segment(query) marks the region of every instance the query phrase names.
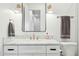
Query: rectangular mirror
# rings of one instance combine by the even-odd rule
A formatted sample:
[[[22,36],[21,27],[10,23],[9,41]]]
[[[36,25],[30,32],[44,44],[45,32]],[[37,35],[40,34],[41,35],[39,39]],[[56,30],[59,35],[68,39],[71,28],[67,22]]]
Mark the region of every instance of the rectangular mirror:
[[[46,30],[46,13],[45,8],[46,10],[45,5],[45,3],[24,3],[22,9],[22,28],[23,32],[45,32]]]

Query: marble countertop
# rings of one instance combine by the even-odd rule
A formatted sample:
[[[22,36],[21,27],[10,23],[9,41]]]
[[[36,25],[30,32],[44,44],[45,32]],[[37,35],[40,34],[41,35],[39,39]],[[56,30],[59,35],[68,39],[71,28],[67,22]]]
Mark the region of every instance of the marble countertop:
[[[36,40],[32,40],[26,39],[28,40],[24,39],[6,39],[5,41],[4,39],[4,44],[59,44],[59,41],[52,39],[42,39]]]

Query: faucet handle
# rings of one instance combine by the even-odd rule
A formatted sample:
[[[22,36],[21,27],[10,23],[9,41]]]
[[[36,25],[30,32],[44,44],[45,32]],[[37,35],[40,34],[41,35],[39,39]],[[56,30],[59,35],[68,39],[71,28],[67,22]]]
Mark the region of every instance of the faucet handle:
[[[36,40],[38,40],[38,36],[37,35]]]

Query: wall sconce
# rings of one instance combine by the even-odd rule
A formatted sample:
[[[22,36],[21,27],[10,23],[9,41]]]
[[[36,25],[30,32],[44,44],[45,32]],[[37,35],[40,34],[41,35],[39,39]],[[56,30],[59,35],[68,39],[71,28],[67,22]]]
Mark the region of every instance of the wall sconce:
[[[53,5],[51,4],[47,4],[47,13],[53,13],[54,9]]]
[[[17,4],[16,7],[16,8],[20,9],[18,8],[21,8],[21,4]]]
[[[16,4],[16,10],[14,12],[17,14],[21,13],[22,4],[21,3],[17,3],[19,4]]]

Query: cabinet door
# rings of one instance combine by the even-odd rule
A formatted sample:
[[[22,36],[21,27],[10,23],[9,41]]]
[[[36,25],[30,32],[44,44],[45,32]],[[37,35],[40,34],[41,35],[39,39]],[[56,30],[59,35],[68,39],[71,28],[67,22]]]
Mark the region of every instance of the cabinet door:
[[[3,54],[3,41],[1,37],[0,39],[0,56],[4,55]]]
[[[4,56],[17,56],[17,53],[4,53]]]
[[[20,53],[19,56],[46,56],[46,53]]]
[[[17,46],[9,45],[11,46],[7,45],[9,46],[4,46],[4,55],[10,56],[11,55],[12,56],[17,55]]]
[[[46,50],[45,46],[19,46],[19,55],[39,55],[46,54]]]
[[[47,56],[60,56],[60,54],[58,53],[47,53]]]

